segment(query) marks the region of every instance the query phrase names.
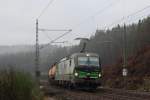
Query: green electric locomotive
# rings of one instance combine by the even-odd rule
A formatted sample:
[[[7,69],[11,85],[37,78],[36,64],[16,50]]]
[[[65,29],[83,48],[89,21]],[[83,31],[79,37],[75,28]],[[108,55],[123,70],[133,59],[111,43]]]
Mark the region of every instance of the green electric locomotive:
[[[88,53],[85,52],[81,53],[75,53],[68,57],[66,57],[62,59],[58,62],[56,63],[52,66],[51,67],[49,71],[49,75],[50,83],[51,83],[68,87],[77,88],[90,88],[95,89],[99,86],[101,85],[101,80],[102,76],[101,69],[101,64],[99,55],[94,53]]]

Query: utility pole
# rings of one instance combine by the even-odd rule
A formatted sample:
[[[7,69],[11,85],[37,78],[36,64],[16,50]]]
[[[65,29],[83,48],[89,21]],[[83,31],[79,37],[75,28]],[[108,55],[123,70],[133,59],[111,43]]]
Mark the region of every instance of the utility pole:
[[[123,38],[123,67],[122,74],[124,78],[124,85],[126,85],[126,79],[128,71],[127,68],[127,44],[126,31],[126,25],[124,23],[124,27]]]
[[[126,60],[127,56],[126,51],[126,41],[127,43],[126,38],[126,27],[124,23],[124,27],[123,40],[123,67],[126,67]]]
[[[35,51],[35,76],[37,80],[38,81],[39,81],[40,73],[39,64],[40,66],[40,49],[41,49],[44,47],[40,48],[39,41],[39,31],[54,31],[63,32],[61,31],[67,32],[63,34],[50,42],[53,43],[58,39],[72,31],[71,29],[67,30],[68,29],[47,29],[39,28],[38,18],[37,20],[36,18],[36,38]]]
[[[36,43],[35,48],[36,48],[35,61],[35,75],[38,81],[40,76],[39,63],[40,65],[39,60],[40,57],[39,52],[39,41],[38,28],[38,19],[36,19]]]

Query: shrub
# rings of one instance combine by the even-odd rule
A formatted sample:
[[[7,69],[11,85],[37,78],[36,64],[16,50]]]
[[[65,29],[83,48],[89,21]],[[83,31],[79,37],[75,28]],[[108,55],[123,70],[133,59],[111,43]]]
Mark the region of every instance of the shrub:
[[[41,94],[40,94],[39,90],[35,84],[35,83],[32,79],[30,75],[23,72],[21,72],[15,71],[11,69],[12,70],[2,71],[0,73],[0,100],[35,100],[39,100]],[[38,95],[38,99],[37,98]]]

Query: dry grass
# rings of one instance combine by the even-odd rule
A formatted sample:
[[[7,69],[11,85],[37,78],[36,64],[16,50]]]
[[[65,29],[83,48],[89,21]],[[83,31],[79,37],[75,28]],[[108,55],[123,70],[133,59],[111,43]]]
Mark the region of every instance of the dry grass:
[[[11,69],[11,70],[0,71],[0,100],[41,100],[41,95],[39,90],[35,84],[35,83],[32,79],[30,75],[23,72],[21,72],[15,71]]]

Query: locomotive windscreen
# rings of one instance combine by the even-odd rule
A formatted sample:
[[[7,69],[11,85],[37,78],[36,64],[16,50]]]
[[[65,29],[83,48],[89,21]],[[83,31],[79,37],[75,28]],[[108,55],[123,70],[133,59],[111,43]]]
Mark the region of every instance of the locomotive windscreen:
[[[78,65],[80,65],[83,66],[81,65],[88,66],[99,66],[99,58],[97,57],[89,57],[85,56],[87,57],[78,57]]]

